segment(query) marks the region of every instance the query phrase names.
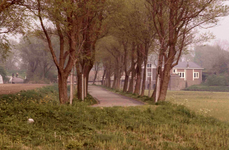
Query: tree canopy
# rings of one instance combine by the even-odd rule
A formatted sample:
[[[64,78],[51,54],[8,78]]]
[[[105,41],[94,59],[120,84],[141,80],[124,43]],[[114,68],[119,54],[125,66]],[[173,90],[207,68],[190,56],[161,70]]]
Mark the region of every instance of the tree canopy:
[[[154,52],[157,56],[157,86],[152,97],[156,101],[161,101],[165,100],[166,95],[170,78],[170,72],[171,68],[178,64],[179,60],[186,50],[188,45],[192,43],[195,38],[195,34],[194,29],[201,26],[210,26],[216,24],[219,18],[228,14],[228,7],[224,4],[224,0],[145,0],[141,1],[137,0],[83,0],[79,1],[67,0],[35,0],[31,1],[17,0],[4,0],[0,2],[0,55],[5,57],[10,47],[6,37],[8,33],[26,33],[25,36],[31,33],[34,35],[29,42],[21,42],[21,57],[29,72],[44,72],[41,76],[45,77],[46,72],[55,65],[58,75],[59,94],[60,103],[68,103],[67,88],[67,79],[72,69],[76,67],[78,79],[78,98],[81,99],[87,94],[88,79],[89,73],[96,61],[101,62],[104,70],[103,79],[107,86],[111,87],[111,78],[113,82],[112,88],[120,88],[121,79],[125,80],[124,83],[123,91],[143,95],[145,86],[147,62],[151,53]],[[30,29],[23,30],[26,23],[27,19],[35,26]],[[99,57],[94,56],[99,53]],[[221,66],[225,64],[219,63]],[[215,68],[219,68],[216,64]],[[29,56],[29,59],[24,59]],[[222,73],[222,70],[217,71]]]
[[[28,25],[29,24],[26,19],[25,11],[25,7],[22,6],[24,2],[24,0],[2,0],[0,3],[0,58],[1,60],[6,59],[10,51],[11,47],[10,43],[8,39],[7,35],[11,34],[12,35],[18,33],[24,33],[24,27]]]

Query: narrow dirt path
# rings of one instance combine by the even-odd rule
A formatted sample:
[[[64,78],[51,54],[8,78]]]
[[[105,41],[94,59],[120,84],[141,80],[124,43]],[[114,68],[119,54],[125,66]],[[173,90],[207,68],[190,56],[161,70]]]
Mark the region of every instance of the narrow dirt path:
[[[144,105],[144,103],[138,101],[131,98],[126,97],[109,91],[101,87],[97,86],[89,85],[89,94],[93,97],[98,101],[99,101],[99,104],[96,104],[91,107],[105,107],[122,106],[135,106]]]

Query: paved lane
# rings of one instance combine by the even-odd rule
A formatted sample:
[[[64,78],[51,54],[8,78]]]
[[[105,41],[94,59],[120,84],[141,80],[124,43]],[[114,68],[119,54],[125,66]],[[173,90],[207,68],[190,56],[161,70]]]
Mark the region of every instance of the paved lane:
[[[88,90],[90,95],[92,96],[99,101],[99,104],[94,105],[91,107],[105,107],[122,106],[135,106],[144,105],[144,103],[138,101],[131,98],[126,97],[109,91],[101,87],[97,86],[89,85],[89,89]]]

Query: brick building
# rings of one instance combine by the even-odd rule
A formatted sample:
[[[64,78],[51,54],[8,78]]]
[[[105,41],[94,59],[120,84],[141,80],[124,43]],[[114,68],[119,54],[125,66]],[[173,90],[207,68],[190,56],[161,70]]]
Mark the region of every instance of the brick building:
[[[171,75],[170,79],[169,86],[168,88],[171,90],[179,90],[183,89],[192,85],[200,84],[202,81],[202,72],[203,68],[202,68],[193,62],[179,62],[177,66],[174,67],[171,71]],[[151,80],[151,89],[154,88],[154,87],[156,83],[156,66],[152,64],[147,64],[147,69],[146,76],[147,74],[146,82],[147,88],[149,87],[149,83]]]

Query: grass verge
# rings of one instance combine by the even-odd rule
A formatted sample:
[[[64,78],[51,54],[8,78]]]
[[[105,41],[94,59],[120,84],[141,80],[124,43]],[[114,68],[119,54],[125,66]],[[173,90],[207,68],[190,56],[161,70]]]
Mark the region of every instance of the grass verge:
[[[56,101],[55,97],[57,93],[53,87],[48,90],[34,90],[35,93],[27,95],[22,98],[22,93],[16,94],[15,99],[0,99],[0,149],[42,149],[47,150],[75,149],[92,149],[96,150],[105,149],[109,150],[122,149],[158,149],[171,150],[182,149],[227,149],[229,141],[229,124],[221,122],[214,118],[198,115],[184,106],[167,103],[160,105],[150,105],[134,107],[122,107],[100,108],[88,107],[88,102],[80,102],[74,101],[73,106],[65,105],[59,105]],[[33,118],[35,123],[27,123],[27,118]],[[44,101],[47,97],[54,97]],[[26,91],[30,93],[32,91]]]

